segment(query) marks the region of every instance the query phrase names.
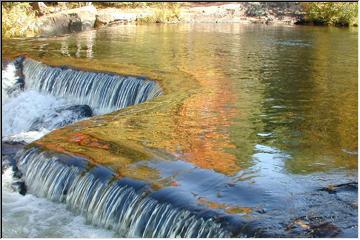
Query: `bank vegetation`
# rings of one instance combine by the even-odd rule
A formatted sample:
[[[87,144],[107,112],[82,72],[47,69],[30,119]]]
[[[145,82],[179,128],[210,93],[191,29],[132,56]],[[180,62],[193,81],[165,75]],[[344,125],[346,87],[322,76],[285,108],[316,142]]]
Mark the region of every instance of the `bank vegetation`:
[[[63,10],[82,7],[91,4],[98,9],[111,8],[129,9],[142,8],[149,8],[153,9],[153,14],[140,19],[139,22],[144,23],[162,23],[181,22],[180,15],[181,8],[190,4],[185,2],[178,3],[176,2],[96,2],[93,3],[89,2],[36,2],[2,2],[2,38],[8,38],[36,36],[39,24],[39,18],[44,15]],[[300,23],[305,24],[341,26],[357,26],[358,18],[358,3],[350,2],[308,2],[304,3],[300,3],[304,17]],[[261,3],[258,7],[265,6],[266,3]]]

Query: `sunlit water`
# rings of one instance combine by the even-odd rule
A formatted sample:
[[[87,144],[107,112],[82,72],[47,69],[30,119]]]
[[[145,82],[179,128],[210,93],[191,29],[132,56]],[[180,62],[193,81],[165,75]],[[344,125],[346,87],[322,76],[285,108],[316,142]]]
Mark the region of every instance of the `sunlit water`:
[[[89,68],[126,72],[160,79],[165,92],[164,104],[177,100],[180,107],[167,118],[159,116],[154,119],[142,119],[146,124],[139,130],[142,143],[157,147],[189,163],[172,162],[168,163],[147,162],[143,164],[153,168],[164,178],[176,172],[175,180],[180,184],[179,189],[190,191],[213,200],[233,204],[241,202],[242,206],[261,206],[266,197],[250,189],[248,193],[251,199],[242,199],[240,193],[225,190],[227,182],[242,182],[251,184],[285,200],[288,196],[305,190],[304,181],[309,181],[306,185],[311,186],[320,179],[336,181],[336,176],[356,178],[357,160],[357,30],[332,28],[308,27],[245,26],[226,24],[181,25],[117,26],[60,37],[43,39],[16,40],[3,43],[2,55],[12,57],[22,53],[40,60],[60,65],[73,64]],[[193,94],[181,101],[173,98],[172,94],[178,91],[187,91]],[[48,229],[44,228],[35,236],[49,236]],[[123,133],[109,126],[114,137]],[[4,214],[3,221],[12,221],[11,214]],[[14,209],[5,204],[2,209],[11,213]],[[20,199],[34,196],[23,196],[5,193]],[[136,140],[136,129],[130,131]],[[70,231],[68,236],[79,236]],[[12,105],[6,102],[2,109]],[[31,212],[23,218],[32,217]],[[159,137],[152,136],[160,131]],[[59,217],[58,221],[63,222],[64,218]],[[10,132],[15,129],[3,129]],[[212,180],[217,178],[217,185]],[[42,212],[46,220],[46,212]]]

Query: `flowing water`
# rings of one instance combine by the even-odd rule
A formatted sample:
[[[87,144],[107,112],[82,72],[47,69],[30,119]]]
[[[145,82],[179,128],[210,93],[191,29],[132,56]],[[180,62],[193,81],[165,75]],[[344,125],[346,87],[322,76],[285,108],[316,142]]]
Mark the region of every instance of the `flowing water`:
[[[33,60],[25,59],[23,64],[24,74],[26,81],[26,87],[30,89],[35,89],[41,92],[45,92],[55,96],[67,97],[70,101],[89,105],[98,113],[104,113],[109,112],[146,101],[160,95],[162,91],[155,82],[136,78],[103,73],[97,73],[78,71],[71,69],[57,68],[47,66],[39,62]]]
[[[196,25],[121,25],[59,37],[4,41],[2,50],[3,56],[10,59],[23,54],[27,56],[22,65],[23,75],[15,73],[20,66],[12,63],[3,68],[2,100],[3,140],[32,142],[48,134],[37,143],[55,152],[69,152],[107,167],[90,167],[80,159],[74,163],[65,156],[48,153],[34,147],[18,155],[19,167],[28,186],[29,194],[22,196],[3,186],[3,227],[6,236],[85,236],[169,237],[173,236],[206,237],[244,236],[247,230],[234,230],[231,226],[240,226],[249,219],[261,222],[272,232],[280,231],[277,224],[289,224],[300,216],[309,215],[323,219],[332,219],[342,231],[343,236],[353,236],[357,230],[357,213],[348,202],[347,193],[330,194],[314,191],[326,186],[357,180],[357,29],[302,27],[250,26],[230,24],[200,24]],[[95,115],[110,114],[91,118],[84,116],[68,108],[75,106],[89,106]],[[40,208],[41,204],[62,213],[52,218]],[[18,214],[19,204],[34,201],[31,205],[21,208],[22,214]],[[10,227],[15,220],[25,223],[15,228]],[[33,222],[33,218],[40,219],[39,228]],[[126,177],[132,180],[117,180],[118,176]],[[85,231],[71,228],[72,223]],[[57,224],[64,226],[55,233]],[[50,131],[74,123],[55,132]],[[143,103],[130,108],[126,106]],[[123,108],[120,112],[111,112]]]

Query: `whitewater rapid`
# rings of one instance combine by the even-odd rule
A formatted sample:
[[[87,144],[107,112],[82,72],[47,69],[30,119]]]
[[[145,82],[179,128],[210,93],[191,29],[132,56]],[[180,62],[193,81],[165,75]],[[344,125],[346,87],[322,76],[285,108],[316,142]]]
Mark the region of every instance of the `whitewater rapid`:
[[[70,114],[72,113],[57,114],[55,109],[64,108],[72,105],[63,98],[56,97],[33,90],[22,91],[19,82],[19,76],[15,65],[12,61],[2,69],[2,104],[1,108],[2,114],[2,141],[22,141],[29,143],[38,139],[48,133],[56,127],[57,123],[70,119],[76,118],[77,117]],[[56,118],[49,119],[50,123],[47,127],[40,128],[35,130],[31,128],[37,119],[45,119],[55,115],[56,114]]]
[[[33,147],[28,149],[20,150],[15,157],[8,153],[2,162],[4,167],[9,161],[10,167],[3,174],[3,213],[2,217],[5,237],[111,237],[115,235],[125,237],[227,237],[231,234],[217,218],[215,212],[207,212],[199,208],[189,209],[167,203],[151,195],[146,184],[140,182],[116,179],[111,171],[105,167],[86,165],[84,160],[68,158],[64,155],[53,155]],[[106,113],[132,105],[144,102],[162,94],[160,86],[155,82],[142,78],[116,75],[107,73],[88,72],[64,67],[52,67],[30,59],[18,58],[3,69],[2,141],[8,152],[16,145],[12,142],[30,143],[54,130],[96,114]],[[86,224],[90,224],[107,229],[111,229],[112,233]]]
[[[11,185],[14,181],[13,172],[11,168],[7,168],[2,175],[2,237],[62,237],[107,238],[114,237],[114,232],[98,228],[87,223],[85,218],[75,214],[68,210],[64,204],[52,202],[44,198],[40,198],[29,193],[24,196],[12,189]],[[15,63],[10,63],[2,69],[2,141],[13,141],[30,143],[40,138],[54,129],[61,123],[65,121],[70,122],[78,121],[76,113],[69,111],[58,111],[58,109],[63,109],[69,107],[73,104],[60,97],[56,97],[33,90],[22,90],[19,81],[19,77]],[[48,124],[46,127],[31,129],[35,122],[40,119]]]
[[[57,237],[57,238],[64,237],[105,238],[114,237],[114,232],[98,228],[91,225],[87,224],[84,217],[73,214],[71,211],[67,210],[65,204],[57,203],[52,202],[44,198],[39,198],[31,194],[21,195],[17,192],[14,192],[11,187],[11,183],[14,181],[12,169],[8,168],[2,175],[2,231],[3,237],[14,237],[18,238],[27,237],[46,237],[50,238]]]

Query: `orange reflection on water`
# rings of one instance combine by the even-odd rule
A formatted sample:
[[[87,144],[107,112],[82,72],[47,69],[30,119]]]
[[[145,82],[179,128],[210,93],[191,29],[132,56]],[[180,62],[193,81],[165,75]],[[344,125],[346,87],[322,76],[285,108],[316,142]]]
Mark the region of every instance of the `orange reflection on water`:
[[[181,154],[184,159],[202,168],[207,168],[230,175],[234,174],[240,170],[240,166],[236,164],[236,157],[224,150],[227,148],[234,148],[235,146],[230,143],[229,135],[227,127],[231,125],[230,120],[237,112],[232,108],[227,108],[227,106],[233,104],[236,100],[231,88],[231,84],[229,80],[218,71],[209,66],[206,69],[202,68],[192,69],[192,73],[194,77],[200,84],[204,90],[200,93],[186,99],[178,111],[178,120],[176,124],[175,135],[184,136],[186,142],[181,144]]]

